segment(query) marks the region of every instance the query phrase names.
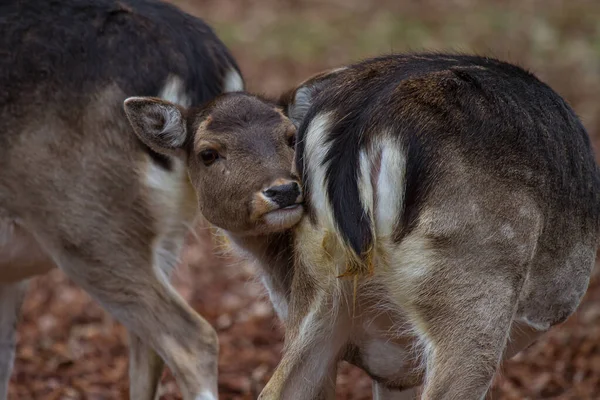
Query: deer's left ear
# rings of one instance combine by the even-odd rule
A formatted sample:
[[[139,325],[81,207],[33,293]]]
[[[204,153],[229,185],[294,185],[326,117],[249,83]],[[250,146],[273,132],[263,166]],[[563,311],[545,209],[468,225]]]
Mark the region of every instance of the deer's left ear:
[[[346,67],[342,67],[322,72],[315,75],[305,81],[296,87],[288,91],[281,96],[279,103],[283,108],[286,115],[298,129],[311,106],[317,94],[326,89],[331,78],[332,78],[346,69]]]
[[[156,152],[167,155],[177,156],[182,154],[187,135],[186,122],[182,112],[178,106],[170,102],[158,98],[148,97],[129,97],[124,102],[124,110],[133,129],[139,139]]]

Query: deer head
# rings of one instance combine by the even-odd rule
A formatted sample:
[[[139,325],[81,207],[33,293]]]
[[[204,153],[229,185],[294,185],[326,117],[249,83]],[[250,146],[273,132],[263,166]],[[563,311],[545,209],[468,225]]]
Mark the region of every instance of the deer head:
[[[197,194],[200,211],[209,222],[225,230],[238,235],[260,235],[283,230],[295,225],[300,219],[303,213],[301,186],[296,175],[292,170],[296,128],[274,103],[246,93],[230,93],[221,96],[201,108],[187,110],[179,106],[158,98],[138,97],[128,98],[124,104],[125,111],[135,132],[142,141],[159,153],[181,158],[186,161],[191,182]]]

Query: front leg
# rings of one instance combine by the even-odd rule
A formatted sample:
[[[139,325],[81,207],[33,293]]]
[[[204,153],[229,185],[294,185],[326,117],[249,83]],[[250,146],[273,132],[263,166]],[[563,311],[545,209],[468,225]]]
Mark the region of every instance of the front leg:
[[[300,290],[293,290],[285,336],[285,344],[282,358],[273,375],[259,396],[261,400],[275,399],[306,400],[313,400],[317,398],[335,398],[335,372],[341,349],[347,344],[350,328],[350,319],[346,310],[342,310],[331,291],[320,288],[313,287],[308,290],[305,284]]]
[[[317,396],[317,400],[336,400],[336,383],[337,377],[338,363],[334,362],[330,368],[322,384]]]

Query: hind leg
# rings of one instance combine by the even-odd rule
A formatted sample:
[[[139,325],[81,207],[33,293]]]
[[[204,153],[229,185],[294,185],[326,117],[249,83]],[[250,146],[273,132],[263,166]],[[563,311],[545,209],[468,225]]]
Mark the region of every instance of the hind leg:
[[[407,310],[411,323],[423,346],[426,371],[422,399],[431,400],[445,399],[482,400],[486,395],[507,345],[509,335],[516,313],[520,294],[531,264],[536,241],[535,230],[525,225],[518,227],[513,225],[514,241],[507,241],[504,237],[491,234],[473,235],[469,232],[443,240],[431,241],[431,236],[417,232],[406,238],[400,246],[400,250],[404,257],[394,257],[400,264],[395,272],[403,284],[399,286],[389,284],[388,288],[403,309]]]
[[[209,323],[195,313],[166,282],[161,282],[152,271],[142,271],[148,274],[143,278],[131,271],[135,281],[125,279],[117,281],[100,275],[99,270],[111,269],[112,265],[110,260],[96,264],[82,263],[80,259],[67,256],[61,263],[61,267],[76,282],[80,285],[144,343],[148,343],[166,362],[173,372],[186,400],[217,399],[217,367],[218,345],[216,333]],[[147,391],[155,390],[161,362],[154,360],[152,352],[146,352],[144,368],[147,377],[154,378],[148,382]],[[138,356],[145,353],[138,352]]]
[[[310,280],[295,276],[294,280],[296,284],[304,285],[302,295],[293,295],[289,307],[290,312],[286,321],[285,344],[282,359],[265,387],[258,397],[262,400],[280,399],[303,400],[331,398],[335,395],[335,381],[334,372],[342,349],[346,346],[350,328],[349,316],[340,308],[340,304],[334,303],[327,291],[323,291],[315,286],[310,285]],[[296,293],[293,287],[292,294]]]
[[[13,367],[16,348],[16,328],[27,285],[26,282],[15,282],[17,283],[0,284],[0,399],[4,400],[7,399],[9,382]]]
[[[156,254],[156,236],[146,224],[138,223],[141,217],[128,213],[126,218],[99,218],[91,222],[75,236],[70,232],[38,225],[35,231],[58,265],[70,278],[85,290],[144,344],[150,346],[167,364],[175,376],[185,400],[217,399],[217,371],[218,341],[215,330],[186,303],[172,287],[161,268],[160,259]],[[159,363],[153,362],[151,353],[137,352],[139,360],[146,363],[144,368],[148,387],[140,389],[147,395],[152,394]]]
[[[153,400],[157,398],[158,389],[164,366],[164,362],[160,356],[148,345],[144,342],[136,335],[129,331],[129,367],[130,389],[130,399]]]
[[[160,381],[164,367],[164,362],[160,356],[155,352],[153,348],[144,342],[137,336],[129,331],[129,340],[130,366],[129,370],[130,384],[130,399],[153,400],[157,397]],[[187,229],[179,229],[171,232],[165,239],[160,242],[158,254],[161,256],[156,259],[161,271],[166,279],[170,280],[173,271],[180,262],[180,256],[187,231]]]
[[[420,331],[421,340],[425,343],[426,375],[422,398],[427,400],[442,399],[481,400],[485,397],[504,352],[517,304],[519,284],[505,277],[493,275],[491,276],[466,276],[456,280],[444,282],[440,276],[434,278],[437,286],[435,291],[424,290],[416,301],[419,305],[416,311],[419,316],[415,321]],[[454,269],[460,266],[447,262],[446,265]],[[427,286],[432,285],[434,281],[430,281]],[[494,283],[490,285],[487,280]]]

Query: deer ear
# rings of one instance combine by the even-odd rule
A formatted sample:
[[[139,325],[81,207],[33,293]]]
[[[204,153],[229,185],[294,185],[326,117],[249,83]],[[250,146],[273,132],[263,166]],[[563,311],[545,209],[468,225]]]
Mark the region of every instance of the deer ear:
[[[186,122],[181,109],[176,105],[172,103],[158,98],[148,97],[129,97],[124,102],[124,109],[128,119],[135,133],[139,139],[153,150],[162,154],[175,156],[180,155],[186,142],[187,135]]]
[[[331,79],[347,68],[343,67],[325,71],[317,74],[308,79],[293,89],[283,94],[280,99],[280,104],[284,109],[285,113],[295,126],[298,128],[312,105],[314,100],[319,93],[327,88]]]

